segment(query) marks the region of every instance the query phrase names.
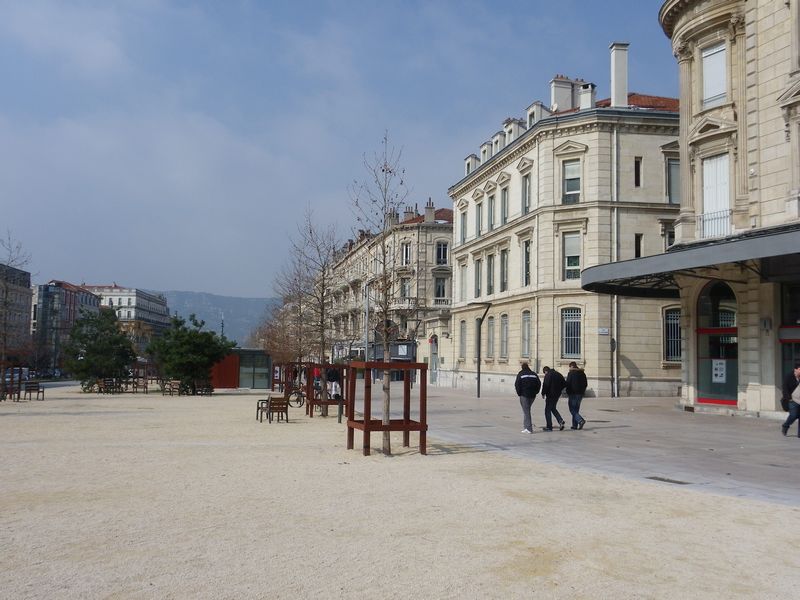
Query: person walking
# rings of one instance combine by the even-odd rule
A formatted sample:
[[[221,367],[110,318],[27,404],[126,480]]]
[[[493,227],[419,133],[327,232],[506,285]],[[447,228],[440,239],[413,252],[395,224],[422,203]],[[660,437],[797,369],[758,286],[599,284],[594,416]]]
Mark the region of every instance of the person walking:
[[[561,416],[557,409],[557,403],[562,392],[565,386],[565,379],[557,370],[545,366],[542,371],[545,375],[542,385],[542,395],[545,400],[545,414],[546,424],[545,431],[552,431],[552,416],[555,416],[561,431],[565,426],[565,422]]]
[[[796,420],[800,419],[800,362],[796,362],[792,371],[787,374],[783,382],[782,395],[782,405],[788,402],[788,410],[789,414],[786,420],[782,425],[782,434],[786,436],[790,427]],[[798,437],[800,437],[800,422],[798,425]]]
[[[582,429],[586,421],[580,414],[580,408],[583,396],[587,387],[587,380],[583,369],[579,368],[576,362],[572,361],[569,365],[569,371],[566,380],[566,392],[568,396],[568,405],[572,418],[571,430]]]
[[[531,412],[531,408],[536,396],[540,390],[541,382],[537,374],[531,370],[528,363],[524,361],[521,364],[521,369],[517,375],[515,382],[515,390],[518,396],[523,413],[523,429],[521,433],[531,434],[533,430]]]

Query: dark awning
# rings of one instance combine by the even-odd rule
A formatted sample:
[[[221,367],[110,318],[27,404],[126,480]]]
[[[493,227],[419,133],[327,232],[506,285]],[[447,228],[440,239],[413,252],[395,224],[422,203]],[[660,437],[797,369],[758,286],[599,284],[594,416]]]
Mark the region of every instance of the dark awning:
[[[683,274],[696,276],[695,269],[714,269],[719,265],[800,253],[800,226],[792,226],[754,232],[746,232],[733,239],[728,238],[671,250],[663,254],[591,267],[581,272],[581,284],[583,289],[597,293],[653,298],[679,298],[679,289],[673,276]]]

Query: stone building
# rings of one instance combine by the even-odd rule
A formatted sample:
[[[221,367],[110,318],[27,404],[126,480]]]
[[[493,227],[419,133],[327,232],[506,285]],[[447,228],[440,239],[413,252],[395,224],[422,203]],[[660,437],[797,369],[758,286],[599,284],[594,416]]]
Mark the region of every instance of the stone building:
[[[681,304],[683,403],[687,410],[704,409],[753,413],[777,410],[782,376],[800,356],[800,3],[765,0],[667,0],[658,14],[664,32],[671,40],[680,75],[680,158],[685,167],[681,174],[681,205],[675,228],[676,242],[665,255],[589,269],[581,275],[583,288],[600,292],[666,298]]]
[[[100,306],[111,307],[116,311],[120,326],[130,337],[139,356],[143,356],[152,338],[166,330],[170,325],[170,319],[169,310],[166,299],[163,295],[135,288],[122,287],[115,283],[111,285],[87,285],[81,286],[102,298]]]
[[[611,99],[597,100],[595,84],[559,75],[552,79],[550,103],[534,102],[523,119],[511,118],[478,151],[465,159],[464,177],[449,189],[454,208],[455,231],[453,252],[454,290],[451,326],[454,368],[441,375],[442,384],[472,389],[480,367],[482,388],[509,392],[522,359],[539,371],[546,365],[565,371],[571,360],[585,366],[591,393],[599,395],[678,395],[680,382],[680,346],[677,331],[678,301],[604,297],[581,290],[580,273],[587,266],[660,253],[673,241],[673,225],[679,210],[678,100],[628,92],[627,43],[611,44]]]
[[[433,381],[442,358],[439,348],[441,332],[449,330],[449,315],[451,300],[451,267],[450,256],[453,222],[451,209],[436,209],[430,199],[421,215],[409,206],[401,217],[397,213],[387,216],[390,222],[385,234],[375,235],[362,231],[357,239],[348,242],[334,268],[333,282],[332,331],[334,341],[333,358],[363,354],[364,348],[366,305],[365,288],[373,296],[370,320],[374,320],[374,289],[369,289],[378,269],[377,248],[383,235],[388,236],[387,245],[390,253],[389,266],[392,271],[393,292],[391,300],[389,319],[396,325],[396,338],[408,344],[398,344],[398,351],[411,360],[415,346],[417,361],[430,360]],[[374,341],[374,323],[370,323],[370,344]]]
[[[68,342],[72,328],[83,313],[98,313],[101,298],[86,289],[64,281],[52,280],[46,284],[34,286],[30,328],[33,344],[32,364],[38,369],[53,370],[62,368],[64,358],[62,352],[64,345]]]
[[[32,293],[31,288],[31,277],[30,272],[0,263],[0,346],[5,351],[6,359],[16,364],[28,364],[31,343],[30,336],[30,322]]]

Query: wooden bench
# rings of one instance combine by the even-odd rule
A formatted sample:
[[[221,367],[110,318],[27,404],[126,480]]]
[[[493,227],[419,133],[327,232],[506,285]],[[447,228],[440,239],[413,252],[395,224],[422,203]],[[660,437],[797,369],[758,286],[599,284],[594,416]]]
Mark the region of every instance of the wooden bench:
[[[180,396],[181,384],[181,380],[168,380],[163,382],[162,387],[162,395],[168,394],[171,396],[176,394]]]
[[[44,388],[40,386],[40,382],[25,382],[23,385],[23,398],[27,397],[29,400],[38,399],[44,400]]]
[[[113,394],[118,393],[122,393],[122,387],[121,382],[115,379],[111,378],[104,378],[100,383],[100,393]]]
[[[272,423],[274,415],[276,416],[279,423],[283,419],[288,423],[288,399],[283,396],[275,396],[268,399],[267,410],[268,423]]]

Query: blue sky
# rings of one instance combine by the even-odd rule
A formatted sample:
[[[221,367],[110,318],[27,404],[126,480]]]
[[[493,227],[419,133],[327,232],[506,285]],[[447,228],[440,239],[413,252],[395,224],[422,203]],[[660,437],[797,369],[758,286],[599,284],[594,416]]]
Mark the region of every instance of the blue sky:
[[[116,283],[149,289],[198,291],[253,297],[271,295],[274,277],[288,258],[289,239],[309,204],[318,220],[335,222],[344,240],[352,229],[348,185],[364,178],[363,155],[378,151],[384,130],[401,150],[413,201],[421,206],[431,196],[438,207],[450,207],[446,189],[463,176],[463,159],[498,130],[505,117],[520,116],[533,100],[549,101],[549,81],[557,72],[597,83],[599,99],[609,95],[609,42],[630,41],[629,89],[643,93],[677,96],[677,66],[656,20],[661,1],[457,2],[275,2],[235,0],[200,2],[156,0],[101,1],[0,1],[0,224],[31,253],[34,280],[64,279],[76,283]]]

